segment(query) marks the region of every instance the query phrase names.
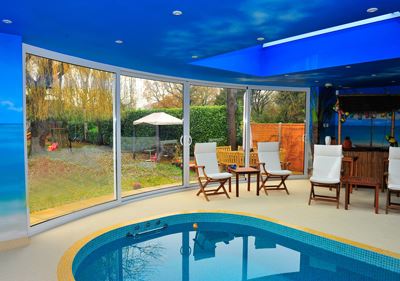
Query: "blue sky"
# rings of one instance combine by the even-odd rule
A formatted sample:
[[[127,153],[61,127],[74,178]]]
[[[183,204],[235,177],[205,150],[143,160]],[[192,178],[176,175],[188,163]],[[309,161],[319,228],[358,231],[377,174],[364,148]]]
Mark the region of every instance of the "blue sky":
[[[23,108],[22,77],[22,46],[21,37],[12,35],[0,34],[0,123],[23,123],[23,113],[22,106]]]

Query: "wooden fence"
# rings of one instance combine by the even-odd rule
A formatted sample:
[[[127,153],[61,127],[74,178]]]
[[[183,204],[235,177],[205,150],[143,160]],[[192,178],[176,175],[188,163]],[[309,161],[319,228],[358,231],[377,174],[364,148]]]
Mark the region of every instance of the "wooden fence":
[[[290,168],[293,172],[302,174],[304,170],[304,153],[305,145],[304,141],[305,127],[305,123],[251,123],[251,131],[253,148],[256,148],[258,142],[265,142],[280,141],[281,155],[284,155],[284,159],[280,159],[283,161],[287,161],[291,163]]]

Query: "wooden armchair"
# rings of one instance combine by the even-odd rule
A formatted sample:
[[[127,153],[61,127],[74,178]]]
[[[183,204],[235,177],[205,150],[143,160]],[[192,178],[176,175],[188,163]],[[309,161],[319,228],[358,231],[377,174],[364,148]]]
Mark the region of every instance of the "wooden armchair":
[[[216,143],[197,143],[194,148],[195,162],[195,167],[198,180],[200,186],[200,190],[198,191],[197,196],[203,193],[207,201],[209,201],[208,196],[221,194],[225,194],[229,198],[230,198],[225,188],[225,183],[228,182],[229,186],[229,190],[231,190],[231,180],[232,174],[225,172],[220,172],[217,160],[216,151]],[[210,183],[219,183],[219,186],[216,188],[210,188],[206,189]]]
[[[267,190],[285,190],[289,196],[289,192],[285,183],[285,181],[292,173],[291,171],[287,170],[290,163],[280,161],[279,142],[258,142],[258,160],[259,158],[258,166],[260,170],[261,185],[260,185],[259,189],[264,189],[267,196],[268,194]],[[279,184],[275,185],[268,185],[266,184],[269,179],[280,179]]]
[[[342,163],[342,145],[314,145],[314,150],[313,171],[312,175],[310,179],[311,184],[311,188],[308,205],[310,205],[312,200],[319,200],[335,202],[339,209],[340,187],[340,183]],[[323,187],[331,189],[334,188],[336,192],[336,196],[323,195],[319,195],[315,193],[315,187]]]
[[[387,195],[386,210],[386,214],[388,213],[388,209],[391,208],[398,208],[400,207],[400,203],[396,203],[391,201],[391,196],[393,193],[399,195],[400,193],[400,147],[390,147],[389,150],[388,170],[387,183]]]

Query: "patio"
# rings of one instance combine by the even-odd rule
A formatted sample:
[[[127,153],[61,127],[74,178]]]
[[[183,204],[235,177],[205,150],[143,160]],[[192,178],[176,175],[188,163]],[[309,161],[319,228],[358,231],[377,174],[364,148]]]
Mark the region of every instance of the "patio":
[[[373,190],[359,188],[353,195],[350,209],[346,211],[344,207],[344,192],[342,192],[341,202],[339,211],[330,203],[317,202],[308,207],[309,180],[289,180],[287,183],[292,195],[288,196],[283,192],[270,192],[269,197],[262,193],[257,198],[253,182],[251,192],[246,192],[246,184],[241,184],[241,193],[239,198],[226,199],[225,197],[213,197],[210,202],[206,202],[204,198],[195,196],[197,189],[192,189],[185,191],[134,202],[71,222],[35,236],[31,238],[31,244],[26,247],[5,252],[0,255],[0,263],[2,267],[0,274],[0,280],[51,281],[56,280],[56,268],[61,255],[77,240],[99,229],[122,222],[138,218],[162,215],[167,213],[197,210],[222,210],[243,212],[262,215],[287,223],[320,231],[329,234],[400,254],[400,244],[392,241],[398,241],[400,230],[398,226],[399,213],[392,211],[388,215],[384,215],[384,195],[381,195],[380,206],[380,215],[375,215],[373,207]],[[40,252],[41,259],[36,258]]]

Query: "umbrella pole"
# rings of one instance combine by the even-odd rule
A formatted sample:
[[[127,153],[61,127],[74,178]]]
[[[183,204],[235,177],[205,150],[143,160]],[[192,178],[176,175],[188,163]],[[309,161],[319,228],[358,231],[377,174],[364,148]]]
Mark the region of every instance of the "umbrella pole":
[[[159,129],[159,125],[157,125],[156,128],[156,140],[157,142],[156,147],[157,159],[156,157],[157,162],[159,161],[160,157],[160,144]]]
[[[136,157],[136,151],[135,153],[136,147],[136,137],[135,124],[133,127],[133,134],[132,149],[132,154],[134,160]]]

